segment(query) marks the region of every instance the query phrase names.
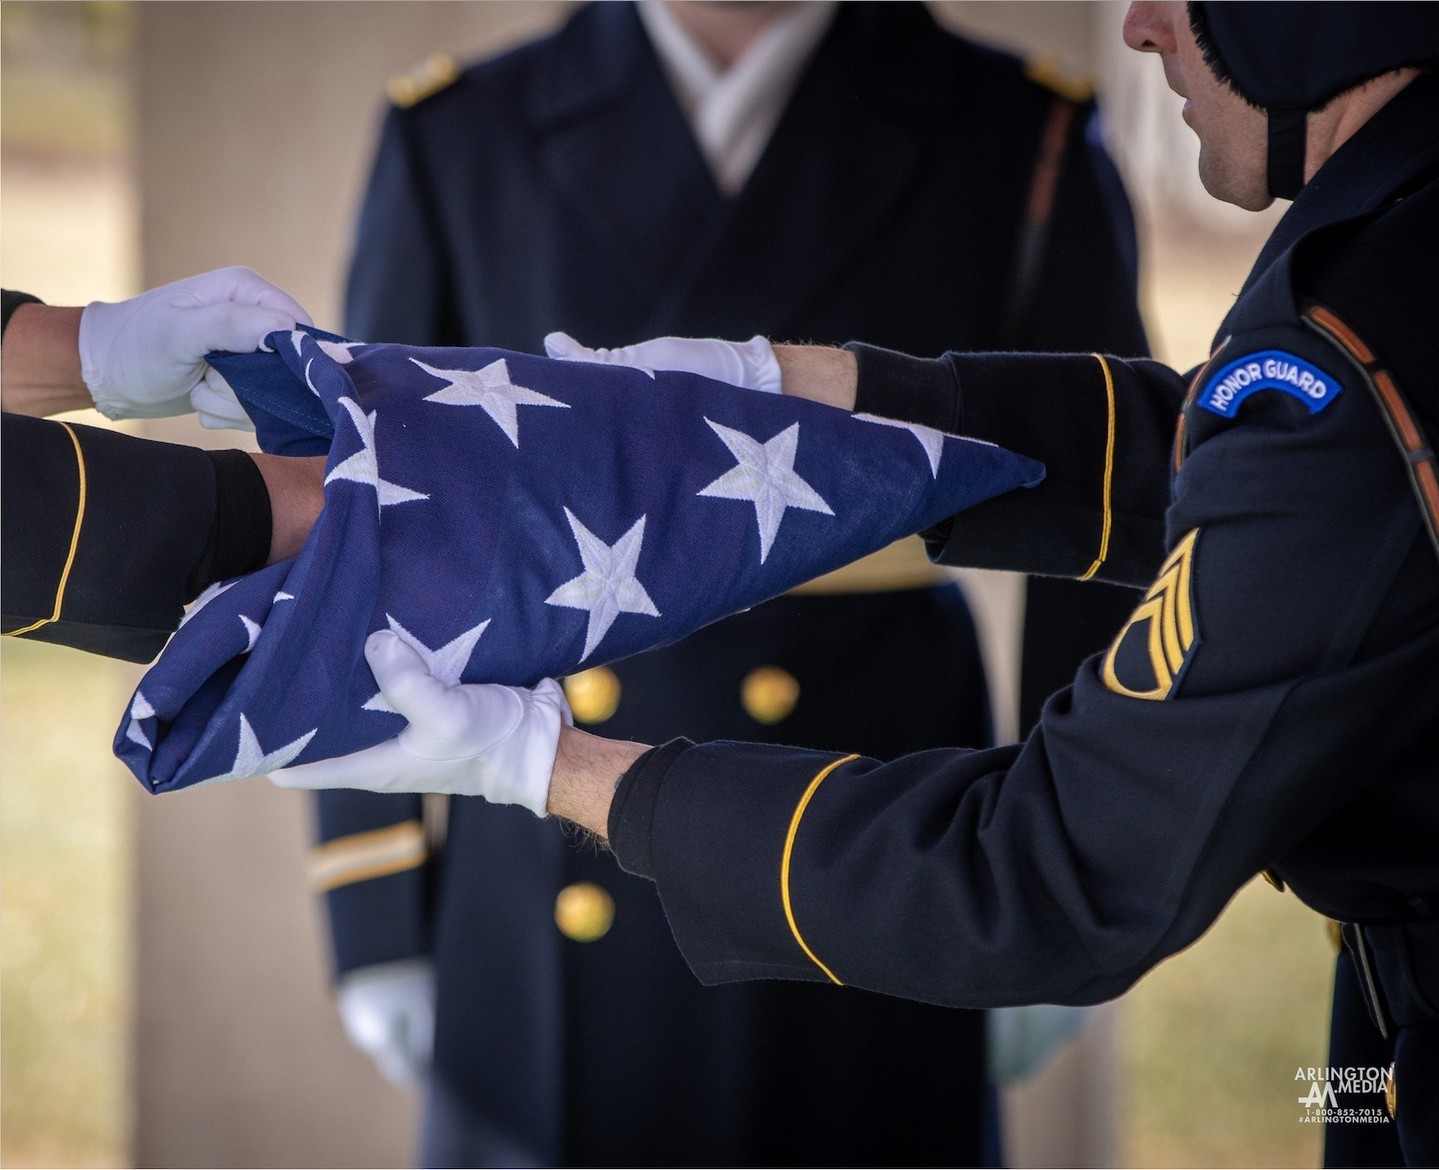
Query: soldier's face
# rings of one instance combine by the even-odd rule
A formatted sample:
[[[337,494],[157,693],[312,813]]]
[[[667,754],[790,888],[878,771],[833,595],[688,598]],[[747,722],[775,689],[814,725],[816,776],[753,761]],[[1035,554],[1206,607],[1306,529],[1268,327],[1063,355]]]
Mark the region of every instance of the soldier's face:
[[[1249,210],[1262,210],[1272,202],[1267,183],[1267,122],[1265,114],[1247,103],[1225,83],[1220,81],[1206,64],[1189,23],[1186,5],[1180,0],[1131,3],[1125,18],[1124,35],[1127,46],[1138,51],[1159,53],[1169,87],[1186,99],[1182,116],[1200,140],[1199,177],[1212,196]]]

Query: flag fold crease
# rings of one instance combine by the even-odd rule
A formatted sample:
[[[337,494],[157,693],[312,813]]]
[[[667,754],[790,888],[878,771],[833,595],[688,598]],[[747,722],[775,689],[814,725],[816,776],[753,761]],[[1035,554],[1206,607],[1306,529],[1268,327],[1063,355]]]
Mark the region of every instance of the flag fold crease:
[[[270,335],[270,351],[211,357],[255,420],[262,449],[280,454],[326,454],[324,509],[298,557],[208,589],[139,684],[115,737],[115,752],[154,793],[242,777],[357,750],[395,736],[405,723],[382,699],[363,657],[364,640],[376,629],[393,629],[444,681],[528,684],[667,644],[1000,493],[1039,482],[1042,465],[991,445],[872,419],[785,396],[755,393],[683,373],[566,362],[495,349],[454,349],[354,343],[313,329]]]

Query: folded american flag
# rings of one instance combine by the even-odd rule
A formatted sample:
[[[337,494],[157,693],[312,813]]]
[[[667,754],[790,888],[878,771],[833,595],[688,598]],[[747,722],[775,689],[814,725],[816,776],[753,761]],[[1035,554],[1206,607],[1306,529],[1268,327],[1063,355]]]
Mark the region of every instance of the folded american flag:
[[[272,352],[211,356],[256,421],[262,448],[289,454],[327,453],[324,509],[299,557],[207,590],[144,677],[116,734],[115,751],[150,790],[157,792],[247,776],[354,751],[396,735],[405,723],[382,700],[362,655],[367,635],[388,627],[414,647],[442,680],[528,684],[667,644],[992,496],[1039,481],[1042,465],[990,445],[677,373],[558,361],[494,349],[445,349],[352,343],[317,331],[271,334]]]

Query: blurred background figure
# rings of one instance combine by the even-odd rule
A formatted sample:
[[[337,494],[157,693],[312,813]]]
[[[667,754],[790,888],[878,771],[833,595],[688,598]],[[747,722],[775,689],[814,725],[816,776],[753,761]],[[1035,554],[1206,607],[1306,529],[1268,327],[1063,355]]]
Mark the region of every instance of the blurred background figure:
[[[648,3],[582,6],[556,35],[465,71],[438,57],[394,88],[360,222],[348,288],[345,332],[358,339],[426,345],[491,345],[536,352],[552,328],[606,347],[661,333],[841,341],[859,337],[902,350],[1091,348],[1142,354],[1133,223],[1118,177],[1100,145],[1088,94],[1027,73],[1021,62],[951,36],[918,4]],[[984,1017],[849,990],[781,983],[701,989],[678,955],[652,888],[528,813],[461,797],[447,803],[335,790],[321,794],[313,873],[327,895],[342,1015],[351,1036],[391,1078],[427,1081],[425,1165],[564,1164],[992,1165],[999,1159],[994,1091],[986,1086]],[[654,743],[679,734],[853,749],[884,758],[929,747],[989,743],[990,719],[980,647],[960,589],[912,540],[665,649],[567,680],[577,722]],[[1033,582],[1026,621],[1024,721],[1133,608],[1126,592],[1068,588]]]

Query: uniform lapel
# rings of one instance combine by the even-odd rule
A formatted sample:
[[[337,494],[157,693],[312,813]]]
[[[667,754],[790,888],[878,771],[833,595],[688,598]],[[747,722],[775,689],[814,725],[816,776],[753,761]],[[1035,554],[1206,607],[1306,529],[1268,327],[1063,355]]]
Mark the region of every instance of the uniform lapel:
[[[895,22],[878,9],[908,10],[909,5],[859,6],[842,6],[831,29],[804,72],[796,91],[751,179],[692,256],[689,270],[673,289],[653,332],[751,329],[782,337],[816,295],[821,295],[867,251],[913,180],[922,158],[920,137],[911,116],[882,108],[869,96],[895,85],[914,97],[914,80],[890,76],[881,57],[865,52],[859,43],[875,32],[875,20]],[[901,17],[908,28],[911,12]]]
[[[705,236],[725,206],[637,18],[629,4],[594,4],[580,11],[564,32],[557,49],[533,85],[528,102],[543,171],[570,213],[587,224],[587,235],[607,245],[613,278],[628,279],[646,300],[671,287],[693,261],[695,242]]]

